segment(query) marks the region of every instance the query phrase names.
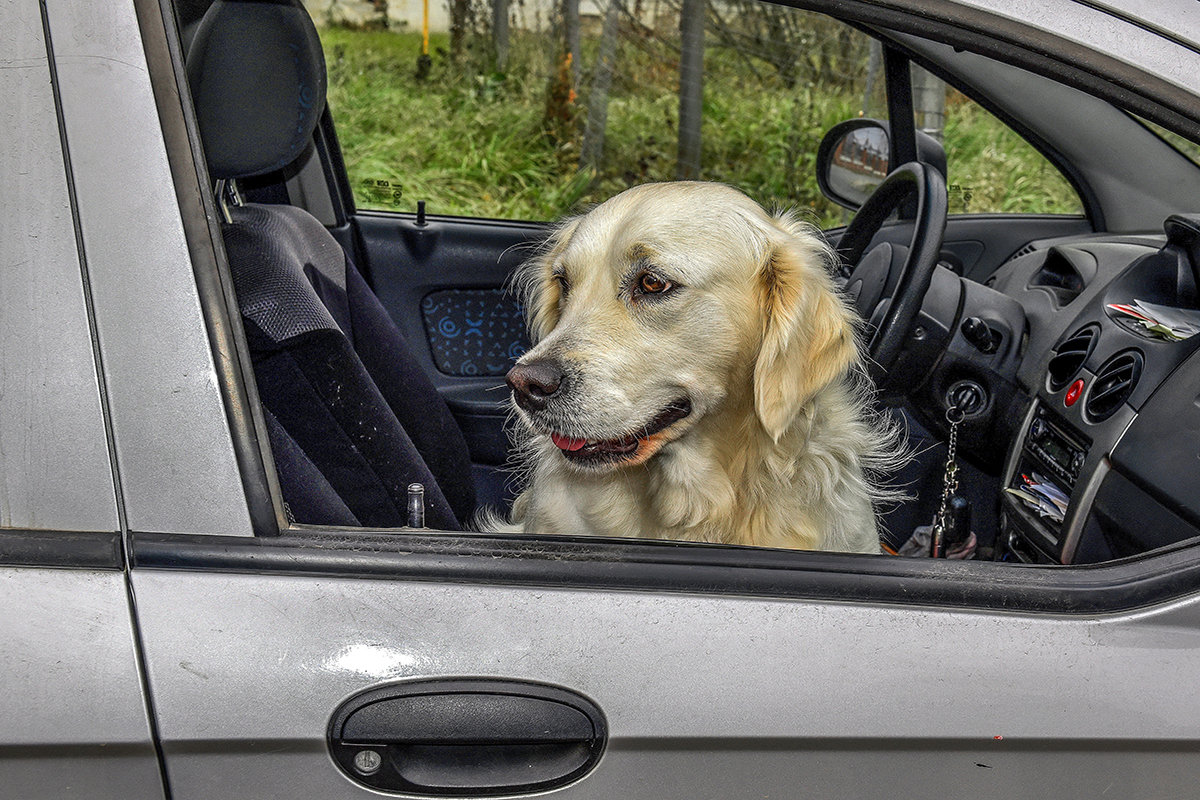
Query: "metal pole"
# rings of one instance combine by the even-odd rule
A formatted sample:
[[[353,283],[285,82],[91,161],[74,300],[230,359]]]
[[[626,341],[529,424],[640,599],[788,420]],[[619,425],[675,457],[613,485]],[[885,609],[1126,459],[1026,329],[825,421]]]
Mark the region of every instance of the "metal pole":
[[[416,76],[417,80],[422,81],[428,77],[432,63],[429,54],[429,0],[423,0],[422,43],[421,52],[418,58],[416,70]]]
[[[429,52],[429,0],[423,0],[423,7],[422,44],[421,55],[427,57]]]
[[[701,136],[703,89],[703,65],[705,28],[706,0],[683,0],[680,21],[681,45],[679,81],[679,111],[676,179],[698,179],[700,174],[702,142]]]

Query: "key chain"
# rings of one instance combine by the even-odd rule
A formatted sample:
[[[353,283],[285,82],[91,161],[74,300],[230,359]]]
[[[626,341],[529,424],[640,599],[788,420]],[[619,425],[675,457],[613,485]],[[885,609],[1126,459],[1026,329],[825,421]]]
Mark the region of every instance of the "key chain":
[[[950,499],[956,492],[958,485],[958,467],[955,460],[959,427],[965,416],[964,412],[955,405],[951,405],[946,412],[946,418],[950,428],[943,484],[943,490],[939,508],[933,521],[930,544],[930,556],[934,558],[944,558],[945,536],[947,530]]]

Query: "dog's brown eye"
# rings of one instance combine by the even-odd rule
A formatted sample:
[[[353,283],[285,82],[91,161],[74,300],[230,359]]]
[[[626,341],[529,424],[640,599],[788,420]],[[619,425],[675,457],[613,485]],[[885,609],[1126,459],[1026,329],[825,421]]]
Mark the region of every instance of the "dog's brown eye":
[[[554,274],[553,277],[558,284],[560,292],[561,298],[565,300],[569,292],[569,284],[564,274]]]
[[[639,280],[639,287],[642,292],[648,294],[661,294],[666,292],[673,288],[673,284],[669,281],[651,272],[648,272],[643,274]]]

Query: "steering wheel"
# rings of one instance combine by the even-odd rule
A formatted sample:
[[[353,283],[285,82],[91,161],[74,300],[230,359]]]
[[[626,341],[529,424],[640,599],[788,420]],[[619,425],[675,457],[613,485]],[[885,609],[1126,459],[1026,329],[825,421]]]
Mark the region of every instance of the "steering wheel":
[[[896,362],[920,309],[939,258],[948,212],[947,191],[944,177],[938,170],[920,162],[909,162],[894,169],[867,199],[843,234],[837,249],[843,265],[841,275],[846,279],[845,290],[870,330],[877,316],[881,318],[869,337],[868,352],[872,363],[870,370],[872,378],[879,382]],[[907,198],[915,194],[916,215],[907,251],[901,260],[896,248],[887,242],[867,250],[868,245],[890,215]]]

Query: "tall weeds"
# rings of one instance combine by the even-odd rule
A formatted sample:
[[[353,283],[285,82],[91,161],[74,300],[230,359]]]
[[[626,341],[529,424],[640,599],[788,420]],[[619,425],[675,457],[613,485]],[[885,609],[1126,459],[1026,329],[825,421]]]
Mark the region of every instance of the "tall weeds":
[[[446,57],[446,36],[432,38],[433,70],[423,82],[415,77],[420,38],[416,33],[325,28],[321,33],[330,73],[329,99],[358,206],[411,211],[424,199],[430,213],[490,218],[549,220],[602,200],[633,184],[673,178],[677,148],[677,53],[635,30],[621,41],[610,93],[603,155],[593,171],[579,171],[579,136],[550,135],[546,121],[546,96],[553,52],[547,35],[514,28],[506,73],[487,71],[484,58],[454,62]],[[702,177],[736,185],[767,206],[794,206],[821,227],[842,224],[846,215],[818,193],[814,158],[822,135],[836,122],[859,115],[863,99],[855,76],[813,70],[807,80],[788,86],[787,75],[745,53],[711,42],[705,57]],[[1062,176],[1019,137],[981,109],[952,92],[945,133],[952,211],[1079,212],[1079,202]],[[583,62],[592,64],[596,45],[594,37],[584,40]],[[381,194],[370,189],[381,180],[402,190]],[[586,107],[586,79],[577,102],[582,115]]]

